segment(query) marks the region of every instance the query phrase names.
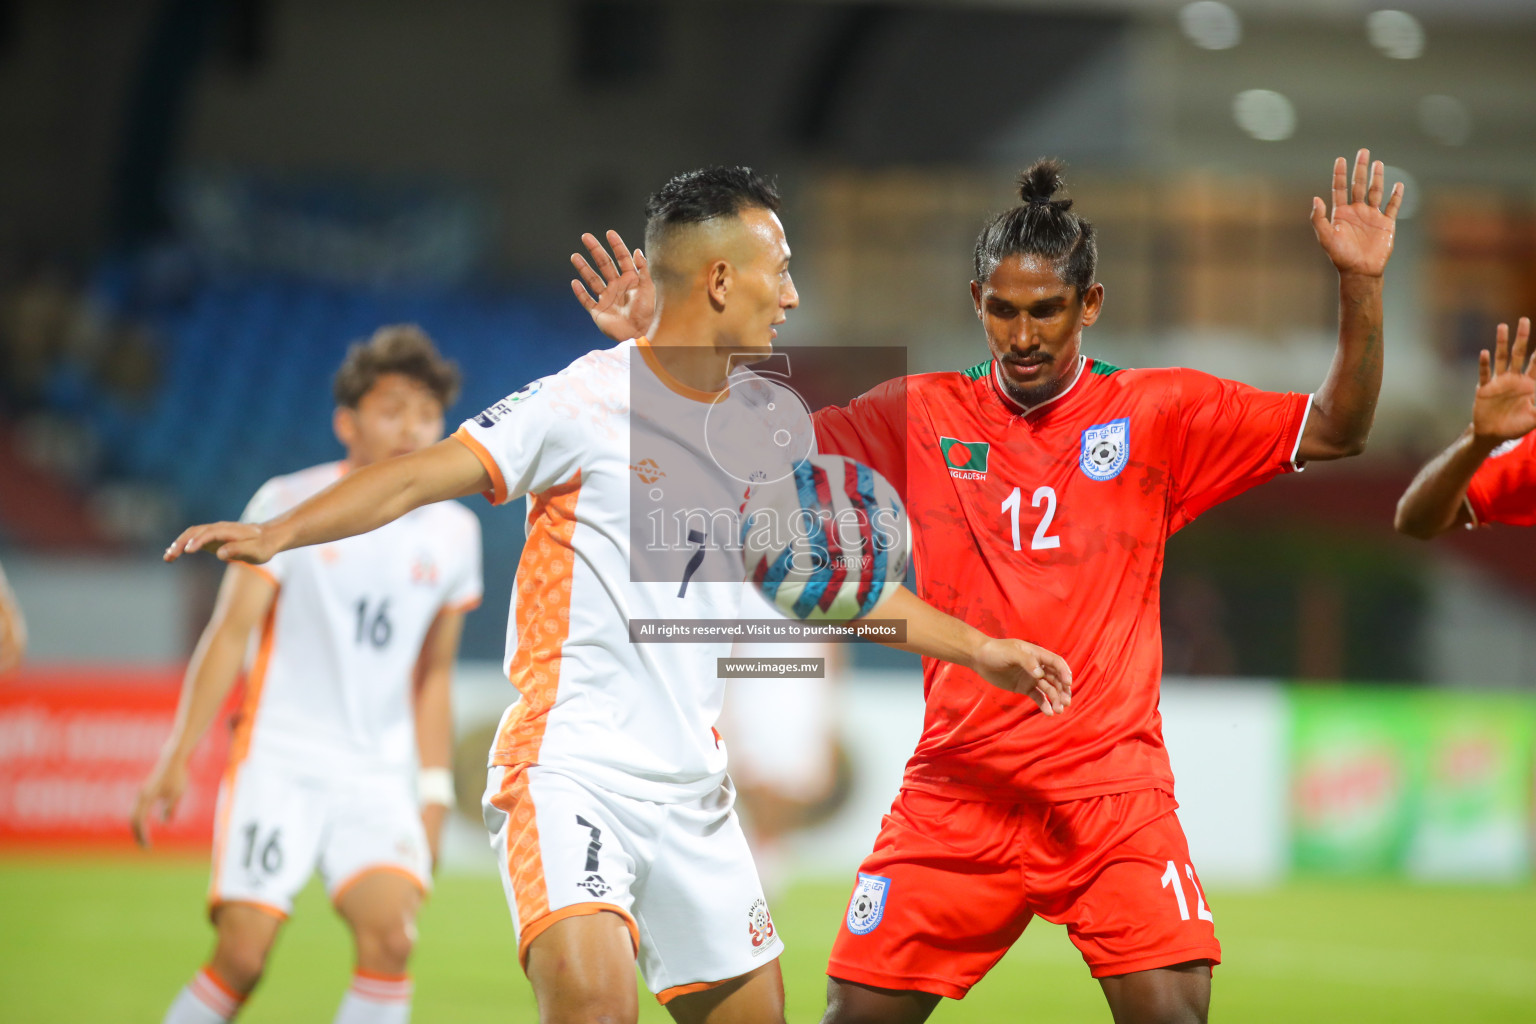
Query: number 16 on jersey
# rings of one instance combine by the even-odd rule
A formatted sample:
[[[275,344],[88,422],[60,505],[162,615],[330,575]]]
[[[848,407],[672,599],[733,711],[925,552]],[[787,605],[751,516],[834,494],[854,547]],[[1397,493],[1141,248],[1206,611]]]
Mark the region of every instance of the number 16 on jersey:
[[[1034,491],[1031,500],[1031,506],[1037,508],[1044,504],[1045,510],[1031,540],[1030,550],[1052,549],[1060,547],[1060,537],[1049,532],[1057,508],[1057,498],[1053,487],[1041,486]],[[1001,505],[1000,511],[1010,513],[1013,550],[1022,551],[1020,531],[1020,513],[1022,494],[1021,488],[1015,487]]]

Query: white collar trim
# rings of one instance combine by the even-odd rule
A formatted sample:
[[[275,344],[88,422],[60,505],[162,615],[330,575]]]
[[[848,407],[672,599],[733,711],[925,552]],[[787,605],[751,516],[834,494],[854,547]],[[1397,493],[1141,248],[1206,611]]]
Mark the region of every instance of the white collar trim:
[[[995,387],[1004,400],[1022,415],[1028,415],[1062,399],[1072,392],[1083,379],[1086,369],[1087,355],[1080,354],[1076,373],[1071,384],[1059,394],[1033,406],[1024,406],[1011,396],[1002,381],[997,358],[992,359],[992,374]]]

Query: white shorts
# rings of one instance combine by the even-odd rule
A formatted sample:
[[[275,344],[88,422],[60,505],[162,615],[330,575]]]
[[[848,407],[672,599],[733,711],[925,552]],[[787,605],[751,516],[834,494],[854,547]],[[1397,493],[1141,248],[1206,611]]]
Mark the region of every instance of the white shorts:
[[[519,941],[519,958],[526,969],[529,944],[544,930],[563,918],[614,910],[628,922],[645,982],[661,1003],[733,979],[775,959],[783,951],[740,822],[732,808],[735,793],[728,782],[712,794],[688,802],[663,804],[620,796],[540,766],[518,769],[492,766],[482,807]]]
[[[333,904],[360,876],[375,870],[398,871],[426,892],[431,878],[430,852],[409,777],[376,773],[321,777],[280,764],[253,758],[239,765],[221,784],[217,805],[209,904],[248,903],[285,918],[291,910],[293,900],[318,866]]]

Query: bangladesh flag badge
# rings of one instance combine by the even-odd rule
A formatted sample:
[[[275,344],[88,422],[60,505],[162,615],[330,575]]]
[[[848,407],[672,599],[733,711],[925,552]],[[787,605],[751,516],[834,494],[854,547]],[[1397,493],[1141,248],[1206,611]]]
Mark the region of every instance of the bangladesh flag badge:
[[[963,441],[948,437],[941,437],[939,442],[942,456],[952,476],[964,479],[982,479],[986,478],[990,445],[988,442],[972,441]]]

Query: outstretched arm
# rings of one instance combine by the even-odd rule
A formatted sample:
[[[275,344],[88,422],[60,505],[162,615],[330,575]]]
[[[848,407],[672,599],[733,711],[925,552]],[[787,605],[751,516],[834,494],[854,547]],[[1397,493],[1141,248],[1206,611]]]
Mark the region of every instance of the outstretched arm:
[[[1384,165],[1379,161],[1370,164],[1368,149],[1358,152],[1351,182],[1346,181],[1347,162],[1341,157],[1335,162],[1332,191],[1333,212],[1330,218],[1321,197],[1313,200],[1312,225],[1318,240],[1340,274],[1340,318],[1338,346],[1327,377],[1316,392],[1296,456],[1301,461],[1338,459],[1363,452],[1372,423],[1382,379],[1383,351],[1382,277],[1394,244],[1396,218],[1403,196],[1403,184],[1395,185],[1384,210],[1380,209],[1384,188]]]
[[[341,477],[339,481],[276,518],[260,524],[224,522],[194,526],[184,531],[166,550],[163,560],[172,562],[184,554],[207,549],[223,560],[262,564],[281,551],[367,533],[420,506],[486,491],[493,486],[490,476],[474,453],[463,443],[450,437],[425,449],[370,465]]]
[[[1497,445],[1522,437],[1536,428],[1536,352],[1527,360],[1531,320],[1521,317],[1511,352],[1508,324],[1499,324],[1493,356],[1485,349],[1479,356],[1479,385],[1475,393],[1472,421],[1455,441],[1421,469],[1398,503],[1393,525],[1400,533],[1427,540],[1458,525],[1470,524],[1465,498],[1474,474]]]
[[[943,660],[971,669],[992,685],[1011,692],[1028,695],[1047,716],[1066,711],[1071,701],[1071,669],[1060,656],[1021,640],[992,638],[956,618],[937,610],[906,588],[899,586],[877,606],[878,617],[906,620],[906,642],[885,644],[893,648]]]
[[[193,752],[225,701],[241,669],[250,633],[267,615],[278,588],[267,576],[239,565],[226,569],[211,617],[188,664],[172,730],[163,745],[157,762],[140,789],[129,823],[140,846],[150,846],[149,824],[152,817],[163,823],[171,818],[187,784],[187,767]]]
[[[452,675],[463,627],[464,613],[444,608],[437,615],[424,641],[415,671],[414,705],[417,746],[422,779],[446,779],[449,784],[440,790],[432,785],[423,785],[421,813],[433,862],[437,862],[443,825],[452,809],[452,718],[451,701]]]

